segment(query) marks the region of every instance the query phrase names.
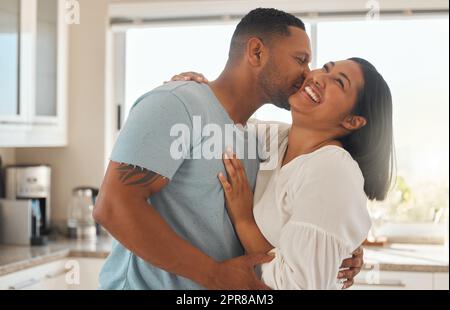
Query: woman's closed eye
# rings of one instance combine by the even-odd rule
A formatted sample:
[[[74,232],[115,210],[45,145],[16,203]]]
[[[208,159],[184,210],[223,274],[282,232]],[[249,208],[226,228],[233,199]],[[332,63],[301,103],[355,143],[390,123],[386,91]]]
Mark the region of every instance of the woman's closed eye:
[[[343,80],[338,78],[337,80],[336,78],[336,81],[343,90],[344,88],[344,84]]]
[[[344,81],[340,78],[336,78],[335,80],[338,85],[343,89],[344,89],[345,85]],[[328,64],[325,64],[322,69],[327,73],[330,73],[330,69]]]

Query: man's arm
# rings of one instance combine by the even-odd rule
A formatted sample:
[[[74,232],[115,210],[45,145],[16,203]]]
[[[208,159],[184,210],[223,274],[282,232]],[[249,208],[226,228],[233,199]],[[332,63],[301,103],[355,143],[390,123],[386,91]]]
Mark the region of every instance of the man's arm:
[[[352,257],[344,260],[340,267],[340,271],[337,278],[343,281],[343,289],[346,289],[350,287],[354,284],[354,279],[360,272],[364,265],[364,254],[362,246],[361,246],[352,253]]]
[[[193,246],[176,234],[173,230],[158,213],[147,201],[148,197],[160,191],[170,181],[154,172],[126,164],[121,164],[111,161],[109,165],[101,188],[93,214],[95,220],[104,227],[123,245],[138,256],[155,266],[170,272],[190,279],[209,289],[264,289],[268,288],[257,277],[253,270],[254,266],[271,260],[271,256],[263,255],[254,255],[244,256],[223,262],[217,262]]]

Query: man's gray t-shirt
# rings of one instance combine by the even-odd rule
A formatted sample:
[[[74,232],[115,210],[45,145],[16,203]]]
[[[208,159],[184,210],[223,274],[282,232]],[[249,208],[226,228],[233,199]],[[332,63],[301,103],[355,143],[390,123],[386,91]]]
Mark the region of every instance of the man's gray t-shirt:
[[[170,179],[169,184],[156,194],[149,198],[149,202],[178,234],[187,241],[217,261],[225,260],[245,254],[236,235],[226,210],[223,189],[217,177],[218,173],[225,170],[221,158],[206,159],[201,152],[211,150],[212,132],[199,129],[197,125],[200,118],[203,129],[206,124],[216,124],[214,129],[221,128],[224,137],[230,132],[225,127],[236,127],[208,85],[191,82],[171,82],[157,88],[141,97],[133,107],[127,121],[118,138],[111,156],[112,161],[134,165],[153,171]],[[188,279],[167,272],[154,266],[138,257],[115,240],[112,250],[100,274],[100,288],[105,289],[203,289],[200,285]],[[256,150],[242,150],[239,142],[232,149],[245,157],[242,161],[245,167],[250,184],[254,187],[259,164],[258,158],[248,155]],[[175,143],[180,140],[180,134],[171,137],[171,131],[177,128],[189,129],[190,138],[183,137],[187,141],[191,141],[190,147],[184,149],[183,156],[173,156],[173,151],[181,148],[174,148]],[[247,140],[254,138],[254,133],[242,128],[231,133],[235,139]],[[220,138],[221,148],[213,147],[215,152],[223,152],[229,145],[225,139]],[[246,144],[245,148],[253,148],[253,143]],[[237,137],[236,131],[244,134]],[[137,206],[129,205],[131,209]]]

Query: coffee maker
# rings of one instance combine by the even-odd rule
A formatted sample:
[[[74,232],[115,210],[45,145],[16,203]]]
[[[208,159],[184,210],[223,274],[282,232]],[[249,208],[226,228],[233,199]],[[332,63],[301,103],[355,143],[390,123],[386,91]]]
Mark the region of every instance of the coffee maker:
[[[47,236],[50,232],[50,216],[51,206],[50,202],[51,190],[51,168],[47,165],[15,165],[5,167],[5,196],[7,200],[27,200],[31,202],[39,214],[40,221],[37,223],[40,236]]]

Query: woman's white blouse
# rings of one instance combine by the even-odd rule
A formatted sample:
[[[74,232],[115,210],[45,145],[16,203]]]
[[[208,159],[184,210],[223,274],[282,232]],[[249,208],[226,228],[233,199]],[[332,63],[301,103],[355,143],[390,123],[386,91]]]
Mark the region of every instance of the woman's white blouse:
[[[287,135],[282,138],[278,152],[279,165],[273,170],[259,171],[255,192],[254,217],[262,233],[274,247],[275,257],[271,262],[261,266],[262,280],[273,289],[339,289],[337,275],[342,261],[352,253],[365,239],[371,226],[371,222],[367,209],[367,200],[364,190],[364,180],[359,167],[346,150],[336,146],[325,146],[312,153],[299,156],[281,168],[281,162],[287,146]]]

